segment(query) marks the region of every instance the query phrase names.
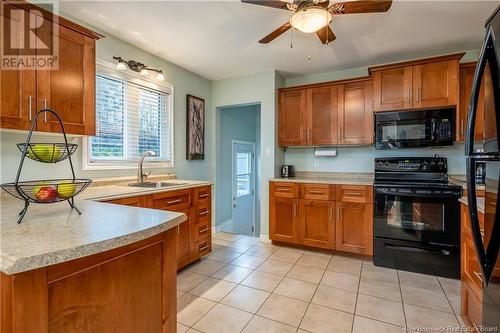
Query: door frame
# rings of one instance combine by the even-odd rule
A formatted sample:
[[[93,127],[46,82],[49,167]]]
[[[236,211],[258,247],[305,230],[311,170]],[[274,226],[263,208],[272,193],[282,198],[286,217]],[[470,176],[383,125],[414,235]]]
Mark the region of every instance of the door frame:
[[[232,194],[231,199],[232,209],[231,216],[232,214],[233,226],[235,222],[234,219],[234,204],[236,200],[236,196],[235,189],[236,186],[235,181],[235,169],[234,156],[235,150],[234,148],[235,144],[243,144],[252,146],[252,177],[251,181],[252,189],[251,187],[252,199],[252,210],[253,214],[252,225],[252,235],[255,236],[256,228],[255,224],[256,220],[256,214],[255,210],[256,206],[255,194],[256,180],[256,160],[255,156],[256,152],[256,143],[251,141],[235,140],[231,140],[231,159],[232,165],[231,182]]]

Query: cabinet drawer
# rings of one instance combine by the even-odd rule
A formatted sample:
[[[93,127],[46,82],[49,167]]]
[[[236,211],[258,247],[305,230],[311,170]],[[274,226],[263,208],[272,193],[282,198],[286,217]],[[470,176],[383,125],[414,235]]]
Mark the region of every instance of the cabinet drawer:
[[[481,326],[482,322],[482,301],[480,297],[476,296],[472,290],[466,282],[462,281],[461,284],[461,313],[462,317],[466,319],[471,326],[477,330]]]
[[[305,199],[322,200],[333,200],[334,196],[334,192],[332,195],[332,190],[333,186],[331,187],[326,184],[305,184],[301,186],[301,198]]]
[[[206,238],[198,241],[194,243],[192,257],[193,260],[196,260],[201,257],[210,253],[211,251],[211,238],[210,236]]]
[[[463,229],[462,234],[461,254],[462,266],[462,270],[461,275],[462,280],[468,284],[471,289],[472,289],[476,296],[482,295],[482,275],[479,263],[477,258],[476,253],[471,234],[465,229]]]
[[[211,186],[202,186],[204,187],[195,188],[194,191],[194,205],[207,204],[211,203]]]
[[[210,235],[211,231],[211,224],[209,220],[207,220],[202,222],[196,223],[191,225],[192,235],[192,241],[197,242],[208,237]]]
[[[299,185],[294,183],[282,182],[271,182],[270,185],[270,195],[275,197],[292,198],[298,198],[299,190]]]
[[[154,194],[152,200],[153,204],[153,208],[157,209],[168,210],[174,210],[183,209],[190,206],[191,202],[191,190],[183,190],[181,191],[170,192],[164,193]]]
[[[204,204],[197,207],[196,206],[195,213],[195,223],[202,223],[209,222],[210,220],[211,214],[210,205],[206,204]]]
[[[371,186],[349,185],[338,185],[337,188],[337,201],[357,203],[371,203],[373,200],[373,191]]]

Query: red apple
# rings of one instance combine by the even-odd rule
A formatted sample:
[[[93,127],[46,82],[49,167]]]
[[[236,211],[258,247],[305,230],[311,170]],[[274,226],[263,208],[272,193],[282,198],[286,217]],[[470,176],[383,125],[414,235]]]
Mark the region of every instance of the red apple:
[[[42,186],[40,188],[36,194],[36,199],[41,202],[54,202],[57,197],[57,191],[51,186]]]

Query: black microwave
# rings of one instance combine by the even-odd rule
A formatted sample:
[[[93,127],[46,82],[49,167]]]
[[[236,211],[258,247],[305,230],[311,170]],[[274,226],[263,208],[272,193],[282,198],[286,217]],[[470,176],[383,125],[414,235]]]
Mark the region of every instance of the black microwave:
[[[448,146],[453,145],[455,130],[455,108],[449,108],[447,109],[420,110],[381,112],[375,113],[375,137],[376,149],[390,149],[413,148],[440,146]]]

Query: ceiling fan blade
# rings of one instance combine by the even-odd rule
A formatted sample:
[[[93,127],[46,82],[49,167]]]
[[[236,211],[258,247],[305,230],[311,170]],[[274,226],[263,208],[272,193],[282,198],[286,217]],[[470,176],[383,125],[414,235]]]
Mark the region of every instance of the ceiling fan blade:
[[[328,25],[315,32],[323,44],[327,44],[335,40],[337,38],[331,29]]]
[[[358,1],[354,1],[340,2],[332,4],[328,9],[332,14],[349,14],[368,13],[385,12],[389,10],[392,4],[392,0],[362,0]]]
[[[283,9],[288,10],[286,1],[276,0],[241,0],[241,2],[256,5],[265,6],[279,9]]]
[[[271,33],[260,40],[259,39],[259,43],[263,44],[267,44],[291,28],[291,24],[288,22],[286,23],[275,30]]]

